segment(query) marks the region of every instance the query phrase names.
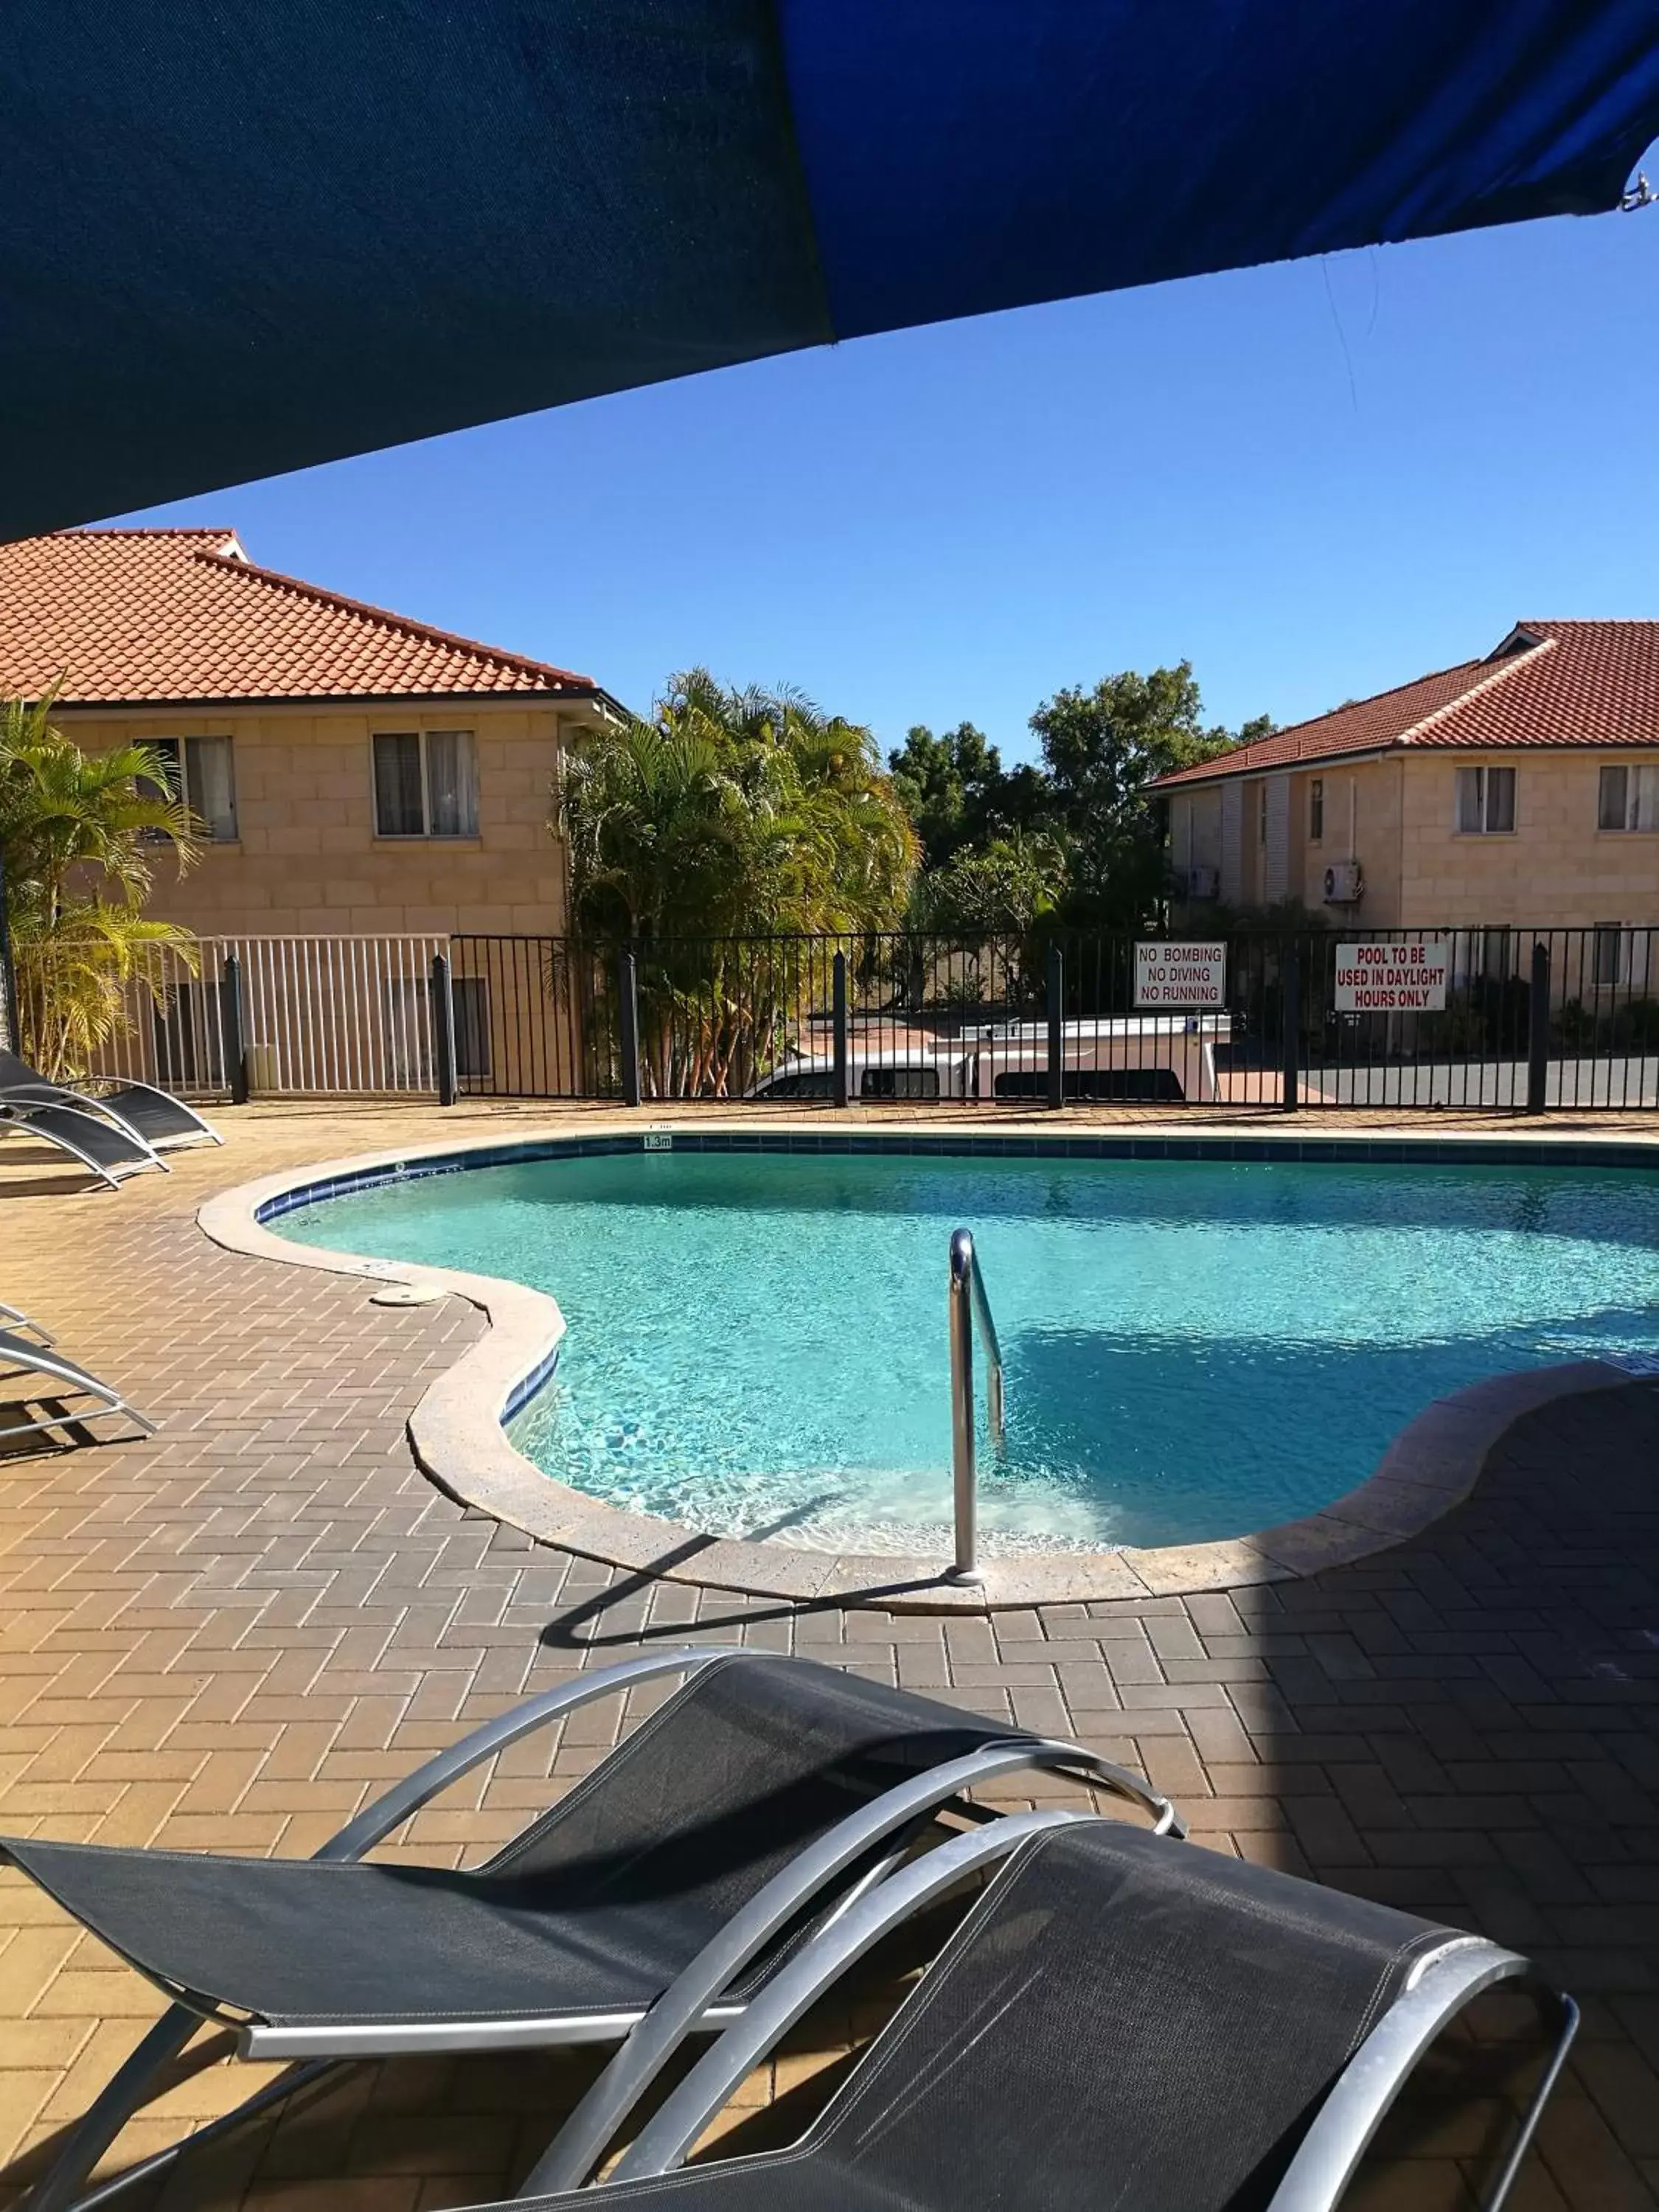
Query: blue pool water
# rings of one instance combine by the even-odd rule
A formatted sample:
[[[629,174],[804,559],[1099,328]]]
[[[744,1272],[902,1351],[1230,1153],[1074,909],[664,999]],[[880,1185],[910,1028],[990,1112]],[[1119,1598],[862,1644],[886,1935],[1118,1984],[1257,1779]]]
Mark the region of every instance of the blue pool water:
[[[1620,1171],[679,1152],[540,1161],[397,1185],[309,1206],[282,1220],[281,1233],[307,1243],[510,1276],[554,1293],[568,1323],[556,1376],[513,1425],[519,1446],[553,1476],[608,1501],[714,1532],[867,1550],[941,1550],[949,1521],[948,1237],[959,1223],[973,1228],[1005,1352],[1009,1401],[1006,1458],[981,1445],[981,1519],[987,1549],[1178,1542],[1234,1536],[1319,1509],[1369,1475],[1394,1434],[1433,1399],[1483,1376],[1605,1352],[1659,1354],[1659,1178]]]

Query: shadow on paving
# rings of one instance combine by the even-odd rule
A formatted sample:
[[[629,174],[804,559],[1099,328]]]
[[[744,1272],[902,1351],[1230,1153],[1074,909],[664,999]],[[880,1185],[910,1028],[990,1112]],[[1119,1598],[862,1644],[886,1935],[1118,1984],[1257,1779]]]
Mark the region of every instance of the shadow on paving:
[[[1493,1448],[1473,1497],[1418,1538],[1366,1562],[1231,1597],[1238,1632],[1227,1634],[1223,1600],[1188,1601],[1209,1657],[1246,1661],[1257,1679],[1231,1692],[1285,1818],[1269,1844],[1279,1863],[1335,1886],[1477,1931],[1531,1957],[1585,2009],[1571,2070],[1543,2120],[1539,2147],[1513,2203],[1608,2212],[1659,2203],[1659,1387],[1644,1383],[1562,1399],[1520,1419]],[[1422,2191],[1416,2203],[1474,2204],[1475,2197]],[[1474,2119],[1448,2120],[1461,2155]],[[1208,1760],[1215,1788],[1231,1786],[1224,1761]]]

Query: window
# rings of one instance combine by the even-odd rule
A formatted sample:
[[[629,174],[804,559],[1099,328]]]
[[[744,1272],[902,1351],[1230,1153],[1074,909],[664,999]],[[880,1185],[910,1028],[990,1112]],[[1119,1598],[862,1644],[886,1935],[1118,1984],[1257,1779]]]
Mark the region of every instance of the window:
[[[491,1071],[489,991],[487,979],[455,976],[451,984],[457,1075],[463,1079],[488,1079]]]
[[[1509,929],[1455,931],[1452,938],[1450,971],[1452,982],[1462,988],[1480,980],[1500,984],[1522,971],[1522,933]]]
[[[1659,765],[1620,766],[1603,767],[1600,773],[1598,826],[1601,830],[1653,832],[1659,830]]]
[[[866,1098],[887,1099],[938,1099],[941,1094],[939,1074],[936,1068],[908,1066],[866,1066],[862,1072],[860,1085],[860,1097]]]
[[[1324,814],[1324,793],[1322,779],[1316,778],[1310,781],[1309,794],[1309,842],[1317,844],[1322,841]]]
[[[207,842],[235,842],[238,836],[232,739],[227,736],[202,738],[149,739],[144,741],[167,766],[166,789],[167,795],[183,798],[198,820],[199,835]],[[142,787],[150,780],[139,779]]]
[[[428,976],[386,977],[384,985],[387,1061],[393,1088],[433,1089],[439,1084],[435,1057],[438,1028],[434,987]],[[457,1077],[486,1081],[491,1073],[491,1030],[488,981],[483,978],[453,976],[451,987]]]
[[[1257,842],[1260,846],[1265,847],[1267,841],[1267,817],[1268,813],[1267,787],[1265,781],[1256,786],[1257,811]]]
[[[1645,981],[1646,944],[1638,945],[1638,935],[1645,940],[1646,933],[1613,925],[1598,926],[1594,933],[1592,980],[1595,988],[1601,990]]]
[[[467,730],[376,733],[373,739],[376,835],[384,837],[470,837],[477,835],[477,778],[472,733]]]
[[[1456,769],[1456,824],[1459,833],[1511,833],[1515,829],[1516,770],[1505,768],[1466,768]]]
[[[813,1073],[790,1073],[779,1075],[757,1087],[756,1096],[830,1101],[834,1096],[833,1074]]]

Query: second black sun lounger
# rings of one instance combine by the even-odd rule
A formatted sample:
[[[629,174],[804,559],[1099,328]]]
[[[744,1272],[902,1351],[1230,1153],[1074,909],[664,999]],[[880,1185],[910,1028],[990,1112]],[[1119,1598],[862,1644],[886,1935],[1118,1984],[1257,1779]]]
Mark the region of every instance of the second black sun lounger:
[[[164,2067],[204,2020],[234,2027],[245,2056],[327,2062],[369,2055],[619,2042],[736,1918],[780,1934],[890,1871],[941,1807],[1003,1775],[1048,1768],[1135,1800],[1167,1830],[1177,1826],[1172,1807],[1143,1779],[1087,1752],[833,1668],[751,1650],[708,1648],[653,1654],[564,1684],[478,1729],[359,1814],[311,1861],[259,1860],[3,1838],[0,1851],[176,2001],[93,2106],[32,2198],[32,2212],[60,2212]],[[519,1738],[592,1698],[674,1671],[690,1678],[561,1801],[485,1864],[471,1870],[368,1863],[362,1856],[440,1791]],[[776,1945],[744,1954],[699,2010],[702,2029],[737,2017],[781,1954]]]
[[[112,1188],[124,1176],[149,1168],[166,1169],[166,1164],[146,1140],[94,1109],[89,1100],[83,1106],[30,1102],[0,1091],[0,1136],[9,1130],[21,1136],[34,1136],[70,1154]]]
[[[539,2194],[567,2146],[562,2132],[512,2212],[1333,2212],[1382,2118],[1426,2047],[1478,1993],[1501,1982],[1535,1981],[1528,1960],[1483,1940],[1215,1852],[1170,1844],[1123,1824],[1055,1811],[1012,1816],[930,1850],[864,1896],[782,1967],[647,2120],[604,2185],[591,2191]],[[781,2037],[858,1958],[924,1905],[1000,1859],[1006,1863],[802,2142],[782,2152],[682,2165],[709,2121]],[[1577,2021],[1571,2001],[1540,1990],[1555,2031],[1548,2063],[1484,2204],[1497,2212],[1518,2168]]]
[[[201,1115],[165,1089],[131,1079],[113,1079],[94,1092],[49,1081],[13,1051],[0,1046],[0,1102],[24,1106],[58,1106],[99,1115],[155,1151],[202,1142],[223,1143],[221,1136]]]

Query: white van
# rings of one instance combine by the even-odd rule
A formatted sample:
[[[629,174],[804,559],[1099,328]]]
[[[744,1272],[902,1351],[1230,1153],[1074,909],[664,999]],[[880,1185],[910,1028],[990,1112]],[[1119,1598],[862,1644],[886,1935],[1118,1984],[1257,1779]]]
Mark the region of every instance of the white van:
[[[1064,1096],[1069,1099],[1144,1103],[1213,1102],[1218,1096],[1214,1048],[1231,1034],[1229,1016],[1145,1014],[1066,1023],[1062,1036]],[[848,1059],[848,1097],[872,1101],[1044,1098],[1048,1084],[1048,1033],[1045,1023],[1009,1024],[974,1031],[958,1039],[877,1051],[860,1051],[855,1040]],[[749,1098],[828,1102],[834,1097],[834,1055],[820,1051],[799,1057],[750,1087]]]
[[[928,1101],[974,1095],[965,1088],[968,1061],[960,1043],[951,1043],[937,1051],[915,1048],[866,1053],[852,1050],[848,1059],[848,1097],[874,1101]],[[800,1057],[757,1083],[744,1095],[746,1098],[827,1103],[834,1098],[834,1055],[815,1054]]]
[[[1064,1097],[1081,1100],[1157,1103],[1212,1102],[1219,1096],[1215,1060],[1215,1046],[1231,1037],[1230,1016],[1145,1013],[1066,1022],[1061,1030]],[[1040,1098],[1046,1095],[1048,1079],[1048,1034],[1046,1023],[1011,1024],[977,1033],[971,1096],[988,1099]]]

